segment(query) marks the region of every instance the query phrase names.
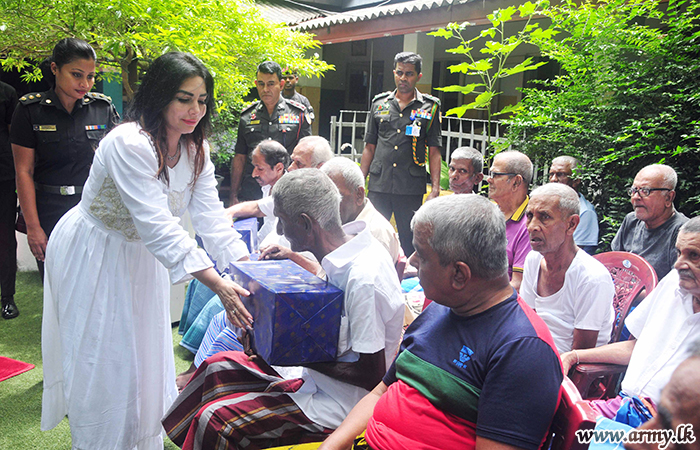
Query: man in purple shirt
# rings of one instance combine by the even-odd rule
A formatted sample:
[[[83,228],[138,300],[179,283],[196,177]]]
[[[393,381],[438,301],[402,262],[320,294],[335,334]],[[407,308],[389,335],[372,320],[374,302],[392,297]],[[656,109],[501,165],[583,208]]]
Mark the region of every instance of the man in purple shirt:
[[[518,291],[522,280],[524,263],[527,255],[531,250],[525,214],[525,210],[529,202],[528,191],[533,175],[533,164],[525,154],[517,151],[507,151],[498,154],[494,159],[488,175],[487,181],[489,186],[488,196],[499,208],[506,218],[506,227],[508,266],[508,272],[512,286]]]

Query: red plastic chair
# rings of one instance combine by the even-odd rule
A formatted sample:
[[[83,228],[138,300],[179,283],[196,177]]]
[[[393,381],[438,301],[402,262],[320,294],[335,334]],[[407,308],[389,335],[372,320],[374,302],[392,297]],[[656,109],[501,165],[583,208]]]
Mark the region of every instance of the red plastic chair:
[[[610,342],[617,342],[623,329],[624,321],[634,300],[641,291],[646,288],[647,294],[658,285],[658,278],[652,266],[643,258],[635,254],[627,252],[606,252],[593,256],[608,269],[612,277],[615,287],[615,293],[613,301],[613,305],[615,312],[615,320]]]
[[[595,427],[597,414],[588,403],[582,400],[576,387],[568,377],[564,377],[561,388],[561,398],[554,417],[547,437],[547,441],[542,448],[553,450],[584,450],[588,448],[588,444],[580,444],[575,434],[577,430],[593,429]]]
[[[635,254],[627,252],[606,252],[593,256],[605,266],[611,274],[615,287],[613,305],[615,312],[615,318],[610,343],[617,342],[624,327],[624,321],[635,299],[642,290],[646,289],[647,294],[658,285],[658,278],[652,266],[643,258]],[[618,382],[619,375],[625,370],[626,366],[607,364],[579,364],[571,374],[571,378],[584,399],[596,399],[612,397]]]

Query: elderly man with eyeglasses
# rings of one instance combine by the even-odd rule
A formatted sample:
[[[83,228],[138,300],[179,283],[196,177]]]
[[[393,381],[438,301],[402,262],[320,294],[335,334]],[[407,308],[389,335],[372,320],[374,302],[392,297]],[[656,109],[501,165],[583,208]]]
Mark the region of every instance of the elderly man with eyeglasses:
[[[652,265],[660,279],[666,276],[673,267],[677,256],[675,245],[679,229],[688,219],[683,213],[676,211],[673,203],[675,196],[675,189],[677,182],[677,176],[675,170],[669,166],[661,164],[653,164],[645,167],[637,173],[632,186],[628,190],[634,210],[626,216],[611,245],[612,251],[627,251],[643,257]]]
[[[533,164],[525,154],[517,151],[506,151],[495,156],[488,174],[487,182],[489,186],[488,195],[489,199],[496,203],[506,219],[507,254],[508,260],[508,272],[511,284],[518,292],[523,276],[523,270],[526,257],[531,250],[525,213],[529,200],[528,193],[533,174]]]

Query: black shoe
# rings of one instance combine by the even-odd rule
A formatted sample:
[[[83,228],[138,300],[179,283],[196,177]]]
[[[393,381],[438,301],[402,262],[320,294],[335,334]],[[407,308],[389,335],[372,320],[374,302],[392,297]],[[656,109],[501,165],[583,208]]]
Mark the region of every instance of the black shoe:
[[[4,319],[11,319],[15,318],[19,315],[19,311],[12,297],[7,298],[2,298],[2,309],[1,314]]]

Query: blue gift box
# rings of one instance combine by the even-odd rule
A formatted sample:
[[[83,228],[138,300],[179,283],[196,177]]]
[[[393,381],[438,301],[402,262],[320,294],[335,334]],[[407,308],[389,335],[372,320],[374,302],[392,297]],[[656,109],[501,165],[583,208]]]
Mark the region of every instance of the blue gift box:
[[[249,218],[245,219],[238,219],[233,223],[233,227],[241,236],[241,240],[246,244],[248,251],[252,254],[258,250],[258,222],[257,218]],[[204,246],[201,238],[199,235],[195,235],[195,239],[198,245],[205,250],[210,258],[213,262],[216,269],[216,260],[214,260]],[[253,260],[253,256],[249,259]],[[228,272],[227,268],[224,272]]]
[[[254,218],[238,219],[233,223],[233,227],[241,236],[241,238],[246,244],[250,253],[257,251],[258,247],[258,219],[253,217]]]
[[[242,297],[243,303],[254,318],[253,339],[256,353],[268,363],[275,365],[298,365],[315,362],[326,362],[335,360],[344,295],[343,291],[310,273],[290,260],[273,261],[235,262],[229,268],[229,272],[233,280],[250,291],[252,295],[248,298]]]

